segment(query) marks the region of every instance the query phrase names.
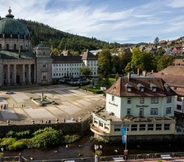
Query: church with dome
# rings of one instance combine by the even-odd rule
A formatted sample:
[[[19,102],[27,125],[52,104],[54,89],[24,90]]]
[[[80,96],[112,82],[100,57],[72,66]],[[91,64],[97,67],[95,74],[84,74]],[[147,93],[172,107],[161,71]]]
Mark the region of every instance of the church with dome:
[[[41,85],[52,84],[52,59],[50,53],[50,49],[43,44],[40,44],[36,47],[32,49],[31,38],[29,31],[25,25],[15,19],[11,9],[9,9],[7,14],[5,18],[0,18],[0,74],[1,72],[0,79],[0,87],[5,86],[17,85],[32,84],[39,84]]]

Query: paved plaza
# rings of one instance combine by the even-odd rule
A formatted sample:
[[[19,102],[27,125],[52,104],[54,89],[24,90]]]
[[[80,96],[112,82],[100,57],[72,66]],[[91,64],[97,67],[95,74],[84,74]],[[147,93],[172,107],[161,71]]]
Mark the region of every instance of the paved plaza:
[[[105,103],[105,97],[101,94],[94,94],[90,92],[87,92],[79,88],[60,84],[61,85],[42,86],[34,85],[15,87],[10,87],[14,92],[14,94],[6,94],[7,89],[0,89],[0,124],[6,124],[7,120],[10,120],[10,123],[25,124],[29,124],[33,119],[35,123],[40,122],[46,122],[50,120],[51,122],[55,122],[57,118],[62,122],[64,120],[68,122],[71,121],[75,121],[79,119],[83,119],[89,116],[91,112],[101,106]],[[42,92],[50,100],[58,103],[57,105],[49,104],[45,106],[41,106],[32,101],[31,98],[41,98]]]

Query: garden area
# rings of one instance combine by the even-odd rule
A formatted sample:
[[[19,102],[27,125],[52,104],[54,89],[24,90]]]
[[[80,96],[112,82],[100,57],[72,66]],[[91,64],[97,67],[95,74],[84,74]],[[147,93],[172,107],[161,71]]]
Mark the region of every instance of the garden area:
[[[13,150],[21,150],[27,148],[41,148],[51,146],[55,146],[63,144],[67,144],[72,143],[80,139],[82,137],[78,134],[70,135],[64,135],[61,129],[59,130],[54,129],[50,127],[47,127],[43,129],[40,129],[32,133],[31,134],[30,130],[22,131],[21,132],[9,131],[5,136],[0,138],[0,148],[4,148],[3,149],[12,151]]]
[[[110,89],[111,85],[117,80],[114,78],[110,78],[107,80],[103,79],[99,79],[97,83],[95,85],[93,79],[92,82],[90,85],[83,86],[79,87],[84,90],[89,91],[95,94],[104,94],[105,96],[105,92],[109,87]]]

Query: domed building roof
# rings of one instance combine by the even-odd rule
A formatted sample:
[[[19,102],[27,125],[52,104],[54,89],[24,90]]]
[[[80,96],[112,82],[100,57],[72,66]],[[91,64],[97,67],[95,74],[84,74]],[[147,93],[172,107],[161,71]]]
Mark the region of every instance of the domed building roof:
[[[4,34],[2,33],[9,34],[13,34],[28,35],[30,34],[29,31],[25,25],[13,18],[15,17],[11,14],[11,9],[8,10],[9,14],[6,15],[6,18],[2,18],[0,21],[0,34]]]
[[[38,47],[46,47],[44,43],[43,45],[42,43],[37,46]]]

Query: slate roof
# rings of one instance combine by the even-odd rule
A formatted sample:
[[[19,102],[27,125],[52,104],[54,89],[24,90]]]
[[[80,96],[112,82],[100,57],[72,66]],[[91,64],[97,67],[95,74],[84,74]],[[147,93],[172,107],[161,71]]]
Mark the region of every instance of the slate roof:
[[[20,57],[18,51],[10,51],[0,50],[0,59],[35,59],[36,57],[34,53],[29,51],[21,51],[20,53]]]
[[[82,56],[65,56],[62,55],[58,56],[51,56],[52,60],[53,58],[53,63],[82,63],[83,61],[82,60]]]
[[[133,75],[129,80],[128,77],[120,77],[106,92],[106,93],[121,97],[138,97],[142,96],[147,97],[152,97],[152,96],[156,97],[173,96],[177,94],[172,90],[167,91],[165,87],[164,88],[164,83],[165,83],[163,79],[158,77],[144,76],[146,77],[141,76],[137,76]],[[127,91],[127,87],[126,86],[124,86],[128,84],[132,86],[132,91],[130,92]],[[154,93],[151,88],[151,85],[153,85],[157,87],[156,93],[155,91]],[[138,85],[140,85],[144,86],[144,92],[141,92]]]

